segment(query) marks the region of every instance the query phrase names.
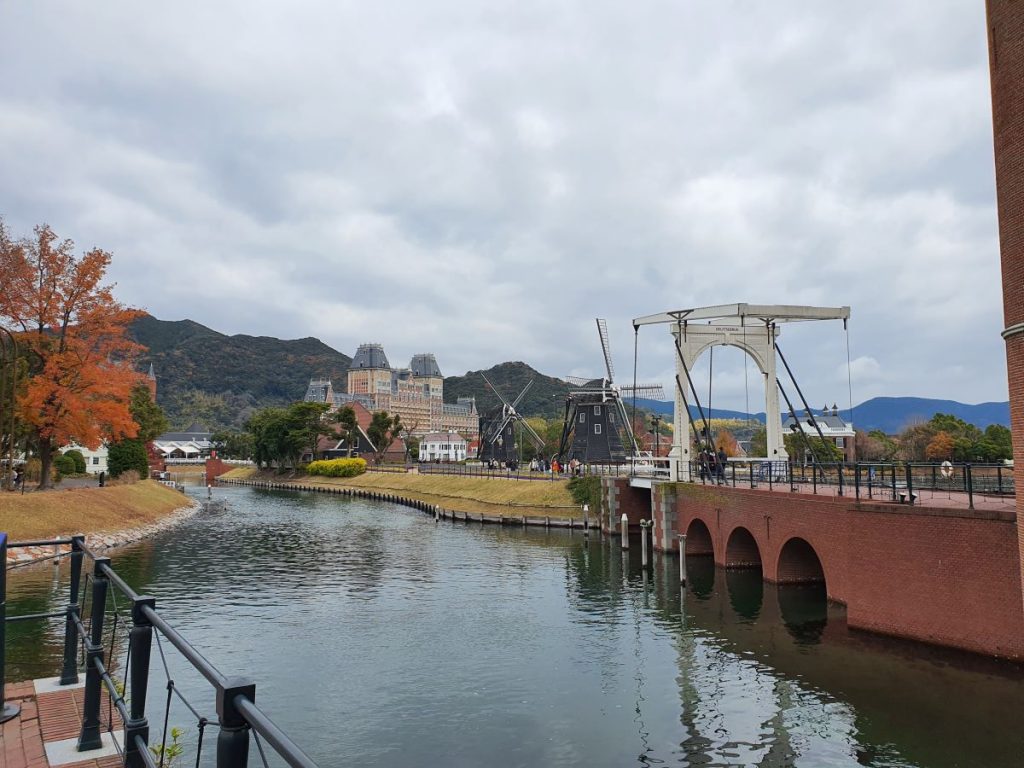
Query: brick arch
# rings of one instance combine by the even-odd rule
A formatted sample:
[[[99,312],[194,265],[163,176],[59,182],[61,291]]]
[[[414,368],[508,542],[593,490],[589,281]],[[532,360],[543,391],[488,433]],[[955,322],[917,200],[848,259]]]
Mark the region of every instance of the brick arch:
[[[694,518],[690,523],[687,529],[685,554],[688,556],[714,556],[714,546],[712,537],[709,528],[705,522],[699,518]]]
[[[792,537],[785,543],[780,551],[777,569],[777,582],[781,584],[798,584],[825,583],[826,579],[820,557],[809,542],[799,537]]]
[[[725,551],[725,568],[754,568],[761,569],[762,561],[759,547],[752,533],[745,527],[737,526],[730,534],[727,540]]]

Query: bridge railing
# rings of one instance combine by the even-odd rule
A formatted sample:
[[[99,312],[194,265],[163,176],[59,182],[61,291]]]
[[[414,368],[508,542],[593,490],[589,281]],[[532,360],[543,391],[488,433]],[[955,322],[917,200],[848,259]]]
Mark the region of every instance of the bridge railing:
[[[216,748],[216,768],[239,768],[247,766],[251,733],[264,765],[266,761],[263,745],[264,740],[286,764],[295,768],[318,768],[316,764],[255,704],[256,685],[253,679],[224,675],[157,612],[155,598],[135,592],[114,570],[108,557],[97,556],[86,548],[83,536],[43,541],[8,543],[6,534],[0,533],[0,562],[4,562],[0,582],[0,723],[17,715],[17,709],[4,701],[6,622],[65,618],[64,647],[60,686],[79,683],[78,658],[80,647],[84,651],[85,669],[82,721],[77,747],[86,761],[91,751],[103,747],[101,707],[105,691],[110,712],[116,712],[121,723],[121,741],[112,740],[125,768],[162,768],[170,762],[167,739],[168,718],[173,693],[196,715],[199,735],[196,760],[198,766],[207,725],[219,726]],[[56,612],[7,617],[6,612],[6,557],[8,547],[69,546],[71,557],[68,607]],[[146,708],[152,646],[155,637],[163,661],[160,637],[164,637],[215,690],[216,719],[203,718],[176,687],[169,671],[161,740],[153,742]],[[108,651],[104,637],[108,615],[108,594],[111,586],[130,601],[130,626],[123,680],[116,680],[112,674],[116,666],[115,641],[119,618],[116,599]],[[88,627],[83,620],[83,592],[90,592]],[[91,570],[86,576],[86,590],[81,589],[84,559],[91,561]],[[113,737],[113,714],[105,726]]]
[[[771,461],[764,459],[731,459],[723,465],[694,461],[690,463],[690,476],[693,482],[817,494],[848,496],[858,499],[888,501],[910,504],[936,502],[946,506],[962,506],[973,509],[982,505],[1004,505],[1016,496],[1012,470],[999,463],[869,462],[803,464],[790,461]]]

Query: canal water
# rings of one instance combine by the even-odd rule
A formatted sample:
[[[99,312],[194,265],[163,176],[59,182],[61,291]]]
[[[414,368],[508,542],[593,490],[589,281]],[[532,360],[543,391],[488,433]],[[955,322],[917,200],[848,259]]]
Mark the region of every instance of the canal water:
[[[225,673],[254,676],[259,704],[323,766],[332,766],[688,766],[1024,766],[1024,674],[1020,668],[848,631],[842,607],[826,604],[822,589],[766,586],[757,572],[720,572],[707,559],[690,558],[688,588],[679,590],[677,559],[658,555],[648,573],[641,568],[638,542],[624,555],[617,540],[566,532],[441,522],[398,505],[332,496],[228,488],[215,491],[228,502],[226,512],[200,515],[171,531],[114,553],[114,566],[138,591],[156,596],[161,613]],[[8,680],[50,676],[58,671],[62,637],[61,621],[13,624],[9,627]],[[10,574],[8,611],[11,615],[59,608],[66,599],[55,568],[44,566]],[[164,641],[169,674],[201,714],[214,715],[212,691]],[[196,718],[176,700],[169,721],[182,729],[186,764],[193,764],[200,737]],[[157,649],[149,699],[154,741],[159,741],[167,687]],[[202,764],[211,766],[216,729],[211,725],[204,739]],[[115,656],[123,660],[123,630],[114,640]]]

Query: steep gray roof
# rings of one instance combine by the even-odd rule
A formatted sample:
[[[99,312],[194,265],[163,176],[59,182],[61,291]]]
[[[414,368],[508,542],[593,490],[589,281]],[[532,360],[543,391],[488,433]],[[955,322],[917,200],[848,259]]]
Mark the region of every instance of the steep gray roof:
[[[353,359],[350,365],[350,369],[390,369],[390,365],[386,356],[382,345],[378,343],[366,343],[359,346]]]
[[[413,356],[409,366],[415,376],[420,377],[443,377],[433,353],[421,353]]]

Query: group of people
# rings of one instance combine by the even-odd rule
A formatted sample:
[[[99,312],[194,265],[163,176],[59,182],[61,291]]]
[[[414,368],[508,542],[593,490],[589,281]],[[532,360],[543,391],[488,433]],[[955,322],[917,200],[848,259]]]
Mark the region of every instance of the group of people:
[[[728,457],[721,445],[716,452],[713,445],[708,445],[699,450],[699,469],[701,481],[710,481],[719,484],[725,484],[725,468],[728,462]]]

